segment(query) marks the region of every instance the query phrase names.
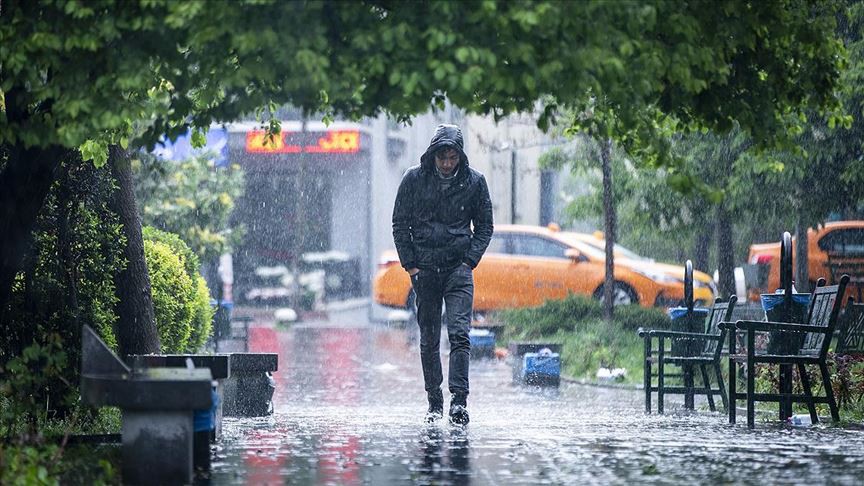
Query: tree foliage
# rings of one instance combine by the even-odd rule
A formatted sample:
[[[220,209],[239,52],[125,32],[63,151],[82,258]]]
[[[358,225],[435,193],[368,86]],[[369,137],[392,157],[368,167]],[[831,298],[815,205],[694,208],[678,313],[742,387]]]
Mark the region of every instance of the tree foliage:
[[[229,221],[234,204],[242,194],[244,182],[242,169],[238,166],[224,167],[215,167],[209,156],[202,155],[180,162],[159,159],[151,155],[141,153],[133,163],[133,171],[135,175],[135,191],[142,223],[180,236],[194,252],[202,263],[210,262],[239,243],[244,227]]]
[[[585,108],[593,97],[615,110],[617,129],[607,125],[608,131],[627,135],[621,142],[647,142],[665,116],[673,117],[682,127],[703,125],[725,132],[736,120],[759,141],[785,134],[789,118],[806,107],[836,108],[834,91],[842,62],[842,45],[834,38],[835,0],[762,2],[719,1],[563,2],[438,1],[407,5],[396,2],[239,1],[224,9],[204,1],[177,2],[170,0],[6,1],[0,31],[0,60],[5,68],[1,88],[11,115],[0,119],[0,142],[29,146],[83,146],[96,158],[99,150],[84,144],[107,133],[122,144],[135,132],[139,143],[153,145],[164,133],[172,137],[184,132],[187,122],[201,128],[274,103],[291,103],[302,108],[357,117],[385,111],[403,118],[426,110],[431,100],[442,103],[445,96],[468,111],[498,115],[533,110],[540,97],[549,96],[562,106]],[[551,104],[541,123],[555,113]]]
[[[115,345],[113,328],[116,324],[114,276],[125,264],[120,247],[124,243],[117,218],[108,208],[106,201],[113,185],[107,168],[98,169],[77,159],[66,162],[62,178],[54,183],[27,248],[23,269],[14,282],[9,307],[9,319],[4,325],[0,342],[0,395],[13,401],[1,407],[3,413],[12,413],[10,419],[34,424],[37,417],[49,414],[62,417],[78,398],[72,385],[77,383],[81,325],[85,323],[94,328],[109,345]],[[10,424],[3,418],[0,428]],[[8,438],[8,429],[0,433]]]

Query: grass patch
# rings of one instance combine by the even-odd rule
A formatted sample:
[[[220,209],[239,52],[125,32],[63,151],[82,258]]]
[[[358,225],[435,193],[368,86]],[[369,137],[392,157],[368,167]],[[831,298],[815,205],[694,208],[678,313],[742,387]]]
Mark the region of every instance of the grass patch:
[[[120,409],[110,407],[95,409],[88,407],[74,407],[65,418],[52,418],[44,411],[28,414],[20,413],[23,405],[12,402],[8,397],[0,397],[0,415],[3,419],[0,428],[0,484],[6,485],[103,484],[119,484],[120,451],[117,446],[77,445],[63,444],[66,435],[120,433]]]
[[[500,316],[505,328],[498,338],[499,344],[505,346],[511,341],[544,341],[562,343],[561,353],[563,374],[575,378],[594,379],[599,368],[623,368],[627,370],[625,381],[631,383],[641,382],[642,362],[642,340],[636,334],[637,328],[664,329],[669,328],[671,321],[662,310],[637,306],[616,307],[614,321],[608,322],[602,318],[602,306],[597,300],[573,294],[562,300],[549,301],[538,307],[503,311]]]

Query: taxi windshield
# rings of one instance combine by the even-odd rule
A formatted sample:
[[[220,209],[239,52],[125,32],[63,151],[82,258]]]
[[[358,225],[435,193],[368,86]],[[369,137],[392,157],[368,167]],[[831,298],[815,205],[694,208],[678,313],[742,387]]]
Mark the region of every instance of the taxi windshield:
[[[592,238],[587,238],[576,233],[565,233],[559,234],[567,243],[590,255],[596,255],[597,258],[605,259],[605,241]],[[615,244],[614,247],[615,256],[624,259],[646,261],[650,261],[651,259],[644,257],[625,247],[619,244]]]

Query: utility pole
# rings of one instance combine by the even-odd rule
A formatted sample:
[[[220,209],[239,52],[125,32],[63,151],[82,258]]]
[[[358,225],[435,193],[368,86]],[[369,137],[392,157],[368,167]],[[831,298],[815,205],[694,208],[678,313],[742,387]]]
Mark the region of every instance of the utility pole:
[[[517,156],[515,146],[511,151],[511,224],[517,224],[517,215],[516,211],[517,203]]]
[[[604,227],[605,233],[605,276],[603,289],[604,315],[607,321],[611,321],[614,313],[614,244],[616,237],[616,217],[613,193],[613,186],[611,164],[611,157],[612,139],[598,139],[600,146],[601,163],[603,180]]]

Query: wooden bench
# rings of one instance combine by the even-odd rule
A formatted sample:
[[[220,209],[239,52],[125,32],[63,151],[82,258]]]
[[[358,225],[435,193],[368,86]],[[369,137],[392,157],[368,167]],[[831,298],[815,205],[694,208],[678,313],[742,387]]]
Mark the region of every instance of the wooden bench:
[[[849,289],[851,293],[854,287],[858,302],[862,302],[862,298],[864,298],[864,255],[858,254],[851,254],[844,252],[833,252],[828,252],[828,257],[825,265],[830,273],[832,283],[837,283],[842,275],[849,275]]]
[[[806,402],[813,424],[818,422],[815,403],[828,403],[834,422],[839,421],[839,413],[832,389],[826,359],[829,347],[836,327],[842,299],[850,277],[843,275],[838,285],[816,287],[811,295],[806,323],[802,324],[783,322],[744,320],[721,325],[728,330],[729,342],[729,423],[736,423],[736,403],[739,398],[747,401],[747,421],[750,428],[755,427],[755,402]],[[803,389],[803,394],[785,393],[755,393],[756,364],[796,365]],[[794,337],[804,333],[799,346],[788,354],[770,353],[758,353],[756,347],[756,334],[769,331],[775,336],[795,343]],[[825,396],[821,397],[814,396],[806,367],[808,365],[819,365]],[[738,366],[746,366],[746,393],[737,393],[736,388]],[[739,353],[736,335],[740,332],[745,334],[746,353]]]
[[[860,357],[864,357],[864,303],[856,303],[851,297],[848,301],[838,325],[837,340],[835,347],[835,355],[851,355]]]
[[[721,354],[725,331],[719,327],[721,322],[730,320],[737,298],[733,296],[728,302],[715,301],[708,314],[704,333],[663,330],[638,330],[639,336],[644,339],[644,372],[643,381],[646,413],[650,413],[651,407],[652,392],[657,392],[659,414],[664,412],[664,395],[669,394],[706,394],[711,411],[715,411],[714,395],[720,394],[724,407],[728,408],[727,399],[720,367]],[[668,386],[665,378],[682,374],[667,374],[667,365],[699,367],[704,387],[686,386]],[[711,388],[708,369],[710,367],[714,373],[718,382],[718,389]],[[667,340],[670,344],[677,342],[690,345],[666,347]],[[654,376],[652,372],[656,364],[656,386],[652,384]],[[657,348],[653,347],[652,340],[657,340]]]
[[[850,297],[838,322],[837,339],[834,348],[833,360],[836,371],[835,378],[838,382],[840,392],[837,397],[838,407],[842,408],[860,400],[860,395],[856,396],[855,375],[846,371],[864,361],[864,304],[856,303],[854,299]]]

